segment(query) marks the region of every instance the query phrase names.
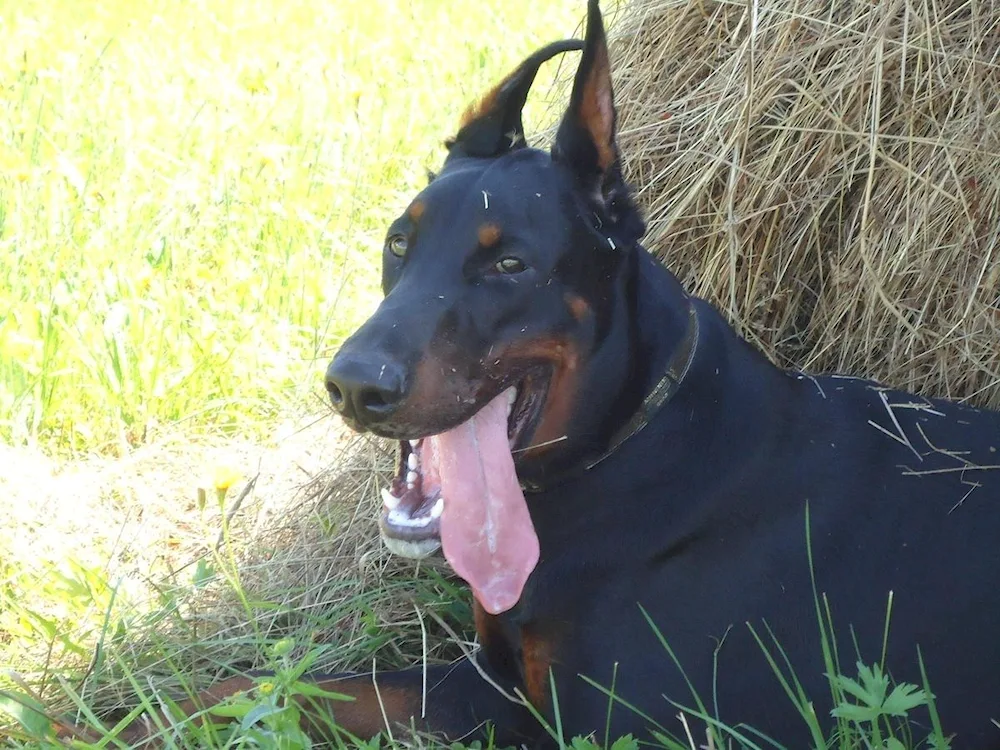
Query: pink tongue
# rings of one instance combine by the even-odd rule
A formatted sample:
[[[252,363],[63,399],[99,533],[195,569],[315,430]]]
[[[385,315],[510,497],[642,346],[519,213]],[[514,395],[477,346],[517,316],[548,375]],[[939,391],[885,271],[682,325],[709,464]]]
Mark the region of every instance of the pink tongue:
[[[430,438],[439,468],[444,506],[441,522],[441,537],[444,554],[452,568],[471,585],[476,598],[488,613],[498,614],[512,608],[519,599],[526,581],[538,561],[539,545],[515,471],[507,436],[508,396],[504,392],[469,420],[447,432]]]

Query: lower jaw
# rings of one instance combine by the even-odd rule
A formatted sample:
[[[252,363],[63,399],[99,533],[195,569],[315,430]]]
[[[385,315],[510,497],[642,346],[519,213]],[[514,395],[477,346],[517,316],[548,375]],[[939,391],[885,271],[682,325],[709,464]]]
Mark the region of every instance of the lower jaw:
[[[395,513],[384,506],[378,521],[379,532],[385,545],[393,554],[420,559],[428,557],[441,549],[441,521],[440,517],[429,519],[424,518],[426,524],[409,526],[389,523],[389,520]]]
[[[441,549],[441,543],[440,538],[436,537],[415,541],[404,540],[387,533],[380,523],[380,531],[383,542],[388,550],[396,555],[413,559],[424,559],[433,555]]]

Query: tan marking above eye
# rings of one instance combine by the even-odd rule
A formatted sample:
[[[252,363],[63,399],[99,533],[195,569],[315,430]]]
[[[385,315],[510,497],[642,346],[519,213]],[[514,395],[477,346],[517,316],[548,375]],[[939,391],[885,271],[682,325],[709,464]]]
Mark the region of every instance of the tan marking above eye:
[[[486,248],[495,246],[499,241],[503,232],[500,227],[493,223],[485,223],[479,226],[477,235],[480,246]]]
[[[423,201],[419,200],[414,200],[407,209],[407,216],[414,222],[419,222],[424,212],[426,207]]]

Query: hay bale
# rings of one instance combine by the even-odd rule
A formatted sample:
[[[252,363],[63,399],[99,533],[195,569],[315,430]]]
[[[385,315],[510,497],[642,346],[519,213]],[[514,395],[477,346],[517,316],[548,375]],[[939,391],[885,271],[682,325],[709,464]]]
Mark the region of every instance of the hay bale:
[[[620,115],[620,140],[629,179],[637,187],[650,223],[646,243],[695,293],[715,302],[741,332],[779,364],[820,372],[836,371],[872,377],[894,386],[1000,408],[1000,220],[1000,9],[991,3],[938,1],[873,3],[866,0],[771,0],[767,2],[632,0],[621,9],[611,31]]]

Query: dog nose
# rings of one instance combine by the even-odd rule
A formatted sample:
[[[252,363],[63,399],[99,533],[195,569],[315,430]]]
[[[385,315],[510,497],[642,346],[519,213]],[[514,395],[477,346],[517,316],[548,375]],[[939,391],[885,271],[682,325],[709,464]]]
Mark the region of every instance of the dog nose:
[[[326,374],[326,386],[332,405],[344,418],[363,426],[373,422],[383,421],[392,415],[404,400],[406,393],[404,371],[399,365],[380,357],[362,358],[356,356],[338,355],[331,361]]]

